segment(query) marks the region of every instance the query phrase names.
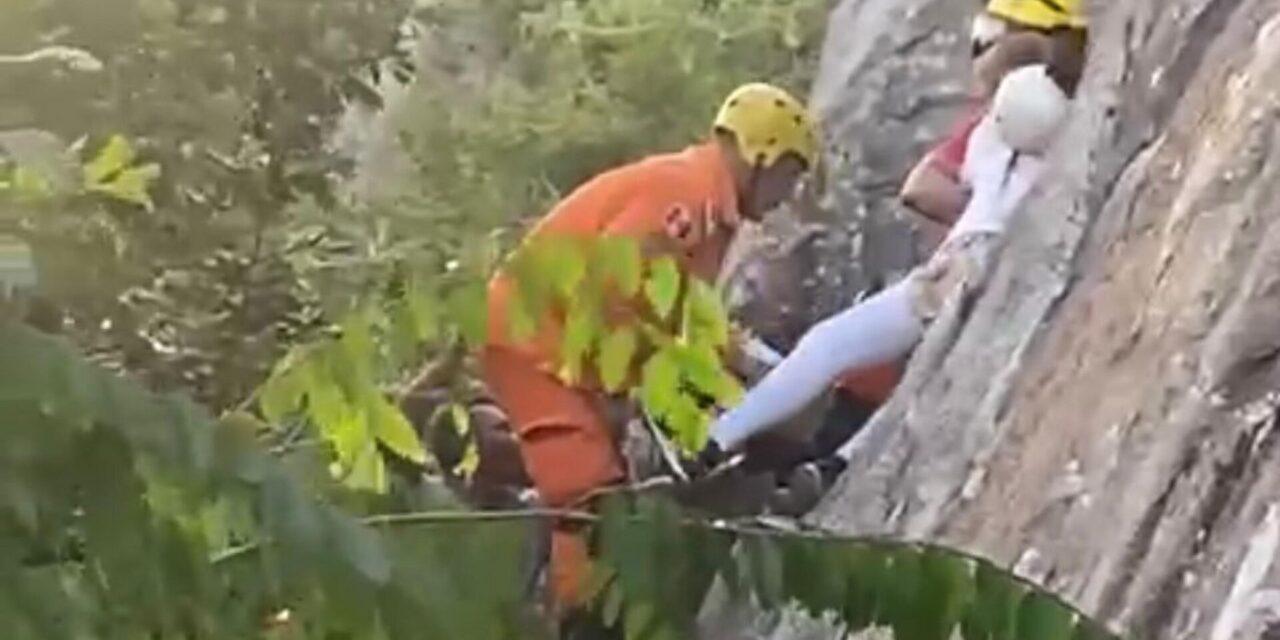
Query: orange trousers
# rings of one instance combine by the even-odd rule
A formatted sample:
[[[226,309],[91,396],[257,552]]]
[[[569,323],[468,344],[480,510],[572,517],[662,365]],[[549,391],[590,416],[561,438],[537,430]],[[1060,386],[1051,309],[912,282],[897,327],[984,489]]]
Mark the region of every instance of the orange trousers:
[[[544,502],[553,508],[569,507],[593,490],[623,481],[625,477],[624,465],[613,438],[611,429],[591,391],[567,386],[554,376],[543,371],[536,358],[504,347],[490,346],[484,351],[481,364],[484,378],[495,401],[506,413],[519,440],[524,464]],[[587,540],[580,534],[557,525],[552,534],[551,571],[552,589],[558,608],[574,607],[590,566]]]

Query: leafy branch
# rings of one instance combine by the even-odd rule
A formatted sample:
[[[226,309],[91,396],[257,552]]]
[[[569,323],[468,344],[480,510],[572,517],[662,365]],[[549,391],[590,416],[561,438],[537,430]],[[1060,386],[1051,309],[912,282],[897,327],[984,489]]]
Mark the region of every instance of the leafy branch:
[[[516,287],[510,330],[517,339],[528,339],[539,332],[548,332],[553,344],[560,345],[554,361],[560,376],[569,383],[600,387],[606,393],[625,394],[665,428],[686,451],[695,451],[705,443],[710,420],[701,403],[708,398],[725,407],[742,394],[739,382],[724,365],[723,354],[730,341],[730,324],[717,289],[682,270],[673,257],[666,255],[645,257],[638,240],[626,237],[570,237],[551,235],[532,238],[516,251],[505,267]]]
[[[965,640],[996,638],[1048,638],[1104,640],[1118,637],[1062,598],[980,556],[936,544],[902,541],[880,536],[842,536],[815,530],[782,530],[750,520],[713,522],[679,515],[668,503],[652,498],[635,501],[615,496],[601,514],[578,510],[538,509],[480,512],[421,512],[377,515],[362,519],[365,525],[384,532],[425,527],[450,527],[454,536],[463,534],[457,528],[516,521],[559,521],[587,525],[595,534],[595,546],[605,551],[588,591],[609,626],[622,622],[629,638],[687,637],[691,630],[677,625],[691,624],[705,602],[706,592],[714,580],[721,580],[738,598],[749,597],[768,610],[797,606],[815,618],[834,617],[849,634],[879,625],[893,628],[895,637],[946,640],[958,629]],[[664,572],[653,587],[678,593],[686,616],[672,615],[671,602],[645,602],[645,588],[633,572],[648,554],[662,552]],[[214,563],[239,560],[260,549],[255,545],[237,548],[216,558]],[[684,592],[684,579],[702,587],[699,593]],[[711,565],[699,565],[693,555],[716,560]],[[704,575],[680,575],[689,568]],[[686,550],[672,558],[672,550]]]

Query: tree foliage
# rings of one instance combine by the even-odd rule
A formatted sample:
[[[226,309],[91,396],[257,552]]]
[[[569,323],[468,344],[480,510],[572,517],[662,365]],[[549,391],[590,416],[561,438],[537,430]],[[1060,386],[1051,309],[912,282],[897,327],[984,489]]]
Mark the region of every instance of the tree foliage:
[[[531,338],[554,320],[561,330],[551,336],[560,346],[557,362],[560,377],[571,384],[592,386],[606,393],[629,395],[649,416],[665,426],[687,452],[696,452],[706,443],[709,416],[699,401],[705,398],[722,407],[730,406],[742,393],[737,380],[725,366],[722,353],[730,340],[730,324],[717,290],[700,279],[685,274],[671,255],[645,257],[637,240],[621,237],[541,236],[520,246],[506,267],[517,283],[511,332]]]
[[[523,544],[536,513],[496,515],[443,512],[357,517],[316,494],[258,446],[250,424],[232,417],[215,423],[187,399],[155,395],[83,361],[69,346],[9,321],[0,327],[0,346],[9,357],[0,366],[5,498],[0,503],[0,563],[6,575],[0,586],[0,620],[15,637],[243,637],[274,636],[273,619],[301,638],[337,633],[389,638],[426,637],[531,638],[534,613],[521,586]],[[1109,638],[1109,633],[1064,603],[986,562],[938,547],[873,540],[859,540],[690,521],[664,499],[616,499],[607,502],[601,515],[559,514],[593,523],[599,560],[592,593],[607,621],[621,621],[629,638],[685,638],[714,580],[772,610],[793,603],[816,615],[833,615],[852,631],[874,625],[891,626],[900,638],[944,639],[958,626],[966,638]]]
[[[409,14],[408,0],[361,0],[331,4],[306,0],[193,2],[185,0],[17,0],[5,4],[0,26],[6,50],[25,51],[53,43],[78,47],[100,63],[99,70],[77,72],[55,58],[19,64],[0,64],[0,131],[42,131],[65,142],[39,151],[8,143],[9,154],[55,156],[72,162],[44,162],[44,180],[63,180],[48,169],[76,164],[117,134],[124,134],[142,167],[163,166],[163,174],[125,173],[114,177],[114,188],[132,192],[132,199],[62,201],[57,208],[27,208],[19,225],[25,240],[39,251],[42,296],[59,310],[61,328],[108,364],[140,375],[158,388],[190,390],[210,406],[229,406],[254,387],[284,347],[321,324],[318,294],[307,286],[294,261],[319,260],[341,250],[299,225],[292,208],[311,201],[334,207],[336,187],[347,167],[330,143],[334,126],[352,102],[378,99],[369,71],[395,54],[395,26]],[[143,178],[152,178],[145,195],[139,190]]]

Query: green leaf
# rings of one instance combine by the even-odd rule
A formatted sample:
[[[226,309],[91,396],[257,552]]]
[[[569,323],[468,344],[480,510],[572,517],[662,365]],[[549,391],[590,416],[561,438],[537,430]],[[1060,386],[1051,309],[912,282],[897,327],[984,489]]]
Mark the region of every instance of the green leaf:
[[[649,275],[644,284],[644,289],[647,299],[658,316],[663,319],[669,318],[679,295],[680,283],[680,271],[674,259],[668,256],[664,256],[655,260],[651,265]]]
[[[573,384],[581,379],[583,360],[589,353],[603,325],[599,310],[590,296],[578,296],[572,302],[566,317],[560,350],[561,377]]]
[[[895,637],[904,640],[926,640],[927,630],[915,604],[916,599],[923,590],[923,580],[919,555],[915,548],[899,548],[891,551],[888,575],[890,579],[883,583],[887,588],[881,597],[881,612],[885,614],[886,620],[893,628]]]
[[[745,536],[740,539],[750,573],[750,578],[754,593],[763,607],[773,609],[783,605],[783,561],[781,553],[772,540],[764,536]]]
[[[233,477],[248,483],[258,483],[265,479],[268,460],[266,455],[257,450],[256,429],[245,428],[244,422],[228,421],[221,421],[214,430],[213,441],[215,468],[219,469]]]
[[[854,630],[864,629],[872,624],[889,622],[885,602],[888,591],[887,583],[893,577],[888,563],[892,556],[881,549],[872,547],[864,543],[853,542],[841,545],[841,553],[837,563],[847,575],[847,595],[843,610],[843,620]]]
[[[90,187],[91,191],[98,192],[118,200],[141,206],[148,210],[153,209],[153,204],[148,192],[150,186],[161,174],[160,165],[152,163],[134,168],[125,169],[121,171],[110,181],[95,184]]]
[[[19,201],[30,202],[39,202],[44,201],[51,197],[54,193],[53,185],[47,177],[35,169],[20,166],[14,169],[12,173],[10,187]]]
[[[669,413],[680,393],[679,382],[679,370],[677,361],[668,350],[659,350],[649,357],[642,370],[641,399],[645,409],[652,415],[661,418]]]
[[[463,453],[454,471],[461,473],[463,477],[470,478],[478,468],[480,463],[479,450],[475,437],[470,437],[472,426],[470,413],[465,406],[454,402],[449,408],[452,418],[449,423],[463,442]]]
[[[333,354],[338,357],[330,364],[335,368],[330,371],[350,400],[359,398],[362,392],[373,390],[373,361],[377,353],[373,335],[374,313],[369,306],[364,306],[349,314],[341,323],[338,347]]]
[[[378,536],[370,529],[341,514],[332,514],[327,520],[332,532],[334,544],[363,576],[375,584],[385,584],[391,577],[391,562]]]
[[[623,608],[624,602],[624,595],[622,587],[615,583],[606,593],[604,604],[601,614],[602,620],[606,627],[615,628],[619,622]]]
[[[418,464],[426,464],[426,451],[413,426],[399,409],[380,396],[372,396],[366,410],[372,419],[374,433],[381,442],[395,453]]]
[[[345,485],[353,489],[370,491],[376,493],[386,493],[388,486],[385,461],[371,440],[365,446],[357,450],[348,472],[343,479]]]
[[[656,612],[653,605],[647,602],[632,603],[626,607],[625,616],[625,640],[638,640],[650,637],[658,620]]]
[[[306,391],[307,413],[312,422],[318,425],[338,424],[352,412],[342,391],[331,378],[323,367],[315,366],[315,362],[308,362],[304,370],[308,373]]]
[[[451,316],[468,344],[477,348],[485,343],[487,332],[487,291],[483,283],[473,283],[454,289],[448,296],[446,304]]]
[[[673,436],[676,442],[686,454],[694,454],[705,446],[709,436],[710,422],[710,417],[690,395],[679,392],[672,401],[664,417],[664,425]]]
[[[85,165],[84,172],[85,184],[87,188],[93,188],[101,184],[109,177],[121,171],[133,163],[136,157],[136,152],[126,138],[118,134],[112,136],[98,152],[92,160]]]
[[[1016,638],[1035,638],[1039,640],[1071,640],[1075,629],[1073,612],[1067,609],[1048,595],[1041,593],[1032,593],[1023,599],[1017,611]]]
[[[677,343],[672,349],[672,355],[678,362],[683,377],[696,391],[715,400],[718,405],[724,407],[732,406],[740,399],[743,392],[742,387],[736,376],[727,369],[714,347],[709,344],[681,345]]]
[[[974,579],[974,599],[972,607],[962,622],[962,631],[966,639],[985,640],[1012,640],[1017,637],[1015,633],[1019,606],[1024,594],[1020,585],[1008,574],[985,562],[980,562],[975,570]]]
[[[838,551],[831,545],[818,540],[794,536],[778,543],[782,551],[786,590],[789,596],[803,605],[813,617],[820,617],[828,611],[840,613],[848,598],[848,579],[841,564],[831,560],[838,559]]]
[[[633,328],[624,327],[613,331],[601,341],[599,353],[599,366],[602,383],[607,391],[617,392],[622,389],[630,373],[637,347],[637,334]]]
[[[429,294],[424,291],[411,289],[406,296],[405,302],[412,320],[418,340],[422,342],[429,342],[438,338],[440,330],[440,323],[439,310]]]
[[[602,239],[597,246],[597,262],[601,267],[603,276],[614,284],[621,295],[630,298],[638,294],[642,283],[643,261],[639,245],[635,239],[622,236],[610,236]]]
[[[719,292],[701,279],[691,278],[688,293],[685,300],[686,314],[685,312],[686,331],[692,338],[701,342],[706,342],[715,347],[721,347],[727,344],[729,339],[729,320]]]
[[[603,599],[606,594],[606,590],[613,582],[616,576],[616,570],[610,565],[603,562],[593,562],[591,566],[591,572],[587,582],[582,589],[581,598],[583,602],[595,602]]]
[[[578,293],[587,273],[586,257],[579,243],[569,238],[554,243],[547,262],[549,271],[546,275],[555,288],[565,297],[572,297]]]
[[[481,461],[478,446],[474,440],[467,440],[464,445],[463,455],[456,466],[455,471],[461,474],[465,478],[471,478],[475,473],[479,467]]]
[[[343,472],[349,472],[355,467],[357,460],[373,443],[373,437],[369,430],[369,423],[364,406],[343,404],[341,410],[325,416],[325,420],[317,424],[321,433],[332,445],[337,458],[337,463]]]
[[[471,418],[470,413],[464,405],[457,403],[450,404],[451,419],[451,423],[457,434],[462,437],[466,437],[471,432]]]
[[[526,287],[517,282],[508,309],[508,324],[507,329],[510,333],[511,337],[518,341],[527,341],[535,337],[539,329],[538,320],[542,315],[538,310],[542,306],[533,298],[536,294]]]
[[[404,302],[397,302],[391,306],[387,313],[390,353],[392,360],[399,366],[412,364],[417,358],[420,343],[416,323],[408,304]]]
[[[258,398],[259,407],[267,421],[277,425],[283,422],[287,416],[299,408],[307,390],[307,374],[304,368],[307,355],[305,351],[295,350],[281,360],[259,391]]]
[[[971,561],[935,550],[926,550],[921,557],[921,576],[920,591],[916,599],[918,609],[935,613],[921,621],[920,637],[935,640],[949,640],[955,628],[973,600],[974,592]]]

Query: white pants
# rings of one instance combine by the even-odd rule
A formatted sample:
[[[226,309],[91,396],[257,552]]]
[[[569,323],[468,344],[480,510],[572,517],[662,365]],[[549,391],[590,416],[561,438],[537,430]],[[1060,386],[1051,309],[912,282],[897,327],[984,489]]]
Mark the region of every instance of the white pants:
[[[999,234],[982,233],[956,236],[941,247],[928,262],[915,270],[905,279],[811,328],[791,353],[748,393],[740,404],[720,417],[712,427],[711,437],[724,450],[736,448],[752,436],[796,414],[827,389],[843,372],[886,363],[901,358],[910,352],[922,337],[924,330],[959,286],[969,290],[977,286],[998,246]]]

